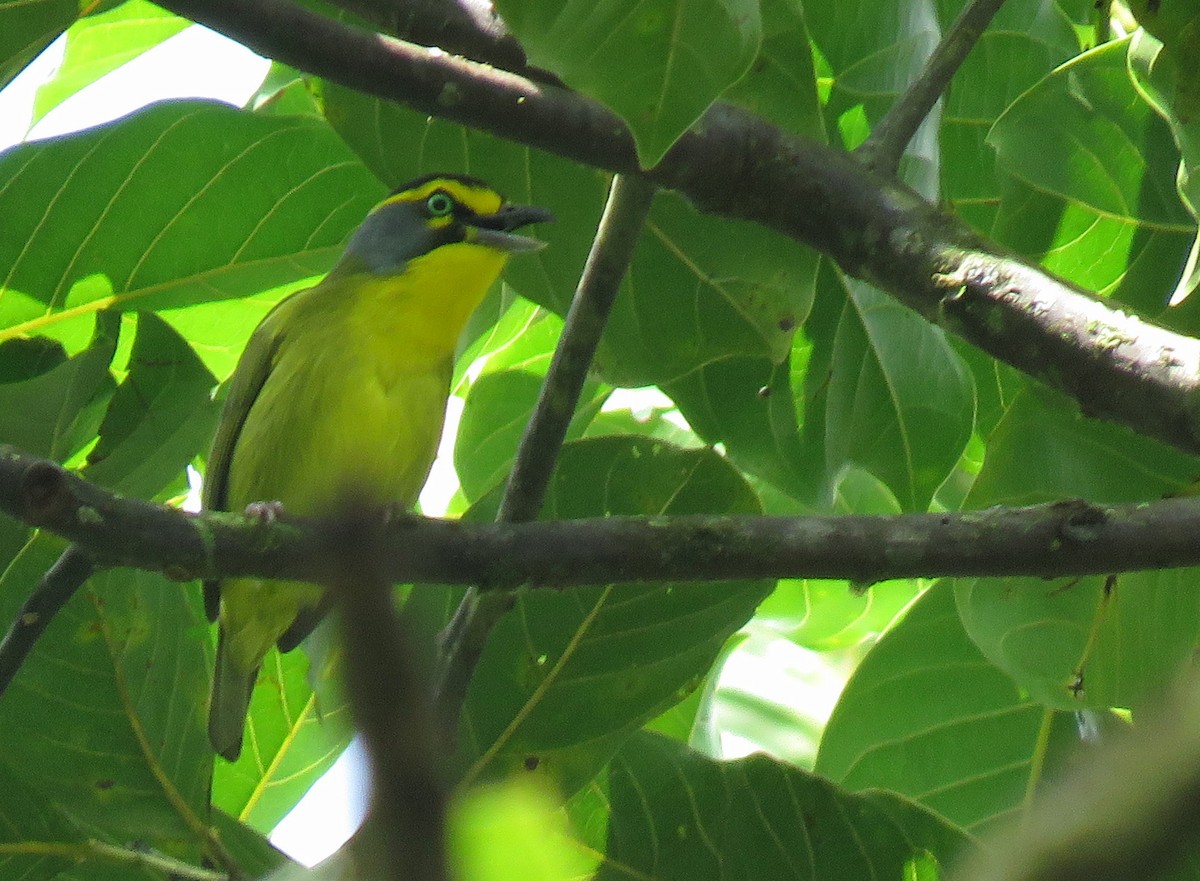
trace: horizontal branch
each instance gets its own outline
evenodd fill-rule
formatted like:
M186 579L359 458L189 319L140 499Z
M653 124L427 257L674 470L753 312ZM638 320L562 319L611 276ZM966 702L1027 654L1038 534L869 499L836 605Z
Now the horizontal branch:
M1116 421L1185 450L1200 453L1200 342L1133 317L1035 266L1025 264L888 176L875 173L844 151L787 134L756 115L727 103L715 103L648 174L660 186L682 192L704 211L757 222L830 254L847 273L868 280L929 319L1000 359L1077 399L1086 414ZM562 88L333 21L287 0L164 0L161 5L223 33L261 53L351 88L595 167L626 174L640 173L632 136L622 120L597 102Z
M698 581L780 577L846 579L862 585L895 578L955 576L1072 576L1200 565L1200 496L1103 507L1077 500L1019 508L995 508L965 513L791 517L713 516L614 517L531 523L477 523L399 515L388 522L382 541L381 573L389 582L508 584L554 587L663 580ZM234 576L274 577L327 583L338 575L329 568L340 557L326 537L339 532L320 522L285 518L272 523L229 513L190 514L145 502L119 498L51 462L0 447L0 511L77 543L102 563L160 571L177 580Z

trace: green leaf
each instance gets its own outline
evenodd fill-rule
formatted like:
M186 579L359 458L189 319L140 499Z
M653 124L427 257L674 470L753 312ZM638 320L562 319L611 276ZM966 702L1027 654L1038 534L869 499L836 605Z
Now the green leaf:
M10 444L31 454L64 461L88 442L95 435L104 406L113 392L115 385L109 372L109 366L116 348L119 320L115 314L108 313L97 316L92 340L87 349L47 370L20 381L0 384L0 443ZM31 347L27 344L15 343L24 353L9 363L10 368L26 373L31 372L50 355L45 347Z
M214 809L209 818L219 837L221 842L232 855L243 871L252 878L260 878L284 866L296 865L269 842L267 838L219 809Z
M521 369L485 373L472 385L465 404L455 446L455 469L461 482L463 494L470 500L476 500L505 480L511 469L517 448L535 407L545 376ZM585 382L579 405L567 430L566 438L570 440L580 436L607 397L608 391L596 381Z
M790 379L790 362L774 365L768 358L746 358L716 361L663 386L697 434L707 442L724 444L730 459L739 467L797 497L804 498L816 495L800 465L804 455Z
M462 720L457 761L469 781L536 769L569 793L586 783L635 729L681 700L702 682L727 638L747 621L770 585L760 581L712 583L649 583L519 593L514 608L494 629L470 685ZM648 438L608 437L566 443L542 515L560 519L617 514L751 513L760 510L756 498L737 472L711 450L681 450ZM414 625L430 641L447 619L460 591L424 586L415 589L406 607ZM473 508L469 517L492 520L499 495L495 492Z
M1180 276L1194 235L1178 228L1157 228L1098 214L1089 207L1054 194L1042 192L1011 177L1001 183L1002 201L993 232L999 241L1075 283L1154 315L1162 313Z
M0 0L0 88L7 86L20 71L76 20L80 13L79 0Z
M554 0L499 0L496 8L536 65L553 71L572 87L603 102L625 119L634 135L643 167L656 166L666 151L724 90L743 77L758 51L763 37L758 3L751 0L619 0L602 4Z
M1056 717L1047 733L1042 727L1050 723L1043 706L1023 695L1016 684L988 662L962 631L950 582L938 582L872 648L848 682L824 732L815 770L852 790L880 788L903 794L969 831L980 832L1010 818L1020 809L1032 776L1040 772L1039 737L1047 735L1055 762L1066 756L1076 738L1070 716Z
M122 841L136 840L187 859L199 859L200 846L191 830L207 813L212 757L203 725L209 675L207 629L197 592L150 573L119 569L97 573L53 619L0 702L0 726L5 731L4 760L72 820ZM39 534L11 564L0 581L0 620L11 621L34 585L66 546L59 540Z
M449 821L448 847L453 876L464 881L510 881L516 877L526 881L559 881L563 879L589 877L596 861L580 851L571 841L556 797L524 780L514 780L498 786L472 788L455 802Z
M1146 501L1170 495L1189 485L1200 472L1200 459L1111 423L1084 417L1069 399L1032 385L1017 395L989 440L988 455L966 504L974 509L995 505L1022 505L1081 497L1101 504Z
M773 592L761 605L756 618L798 645L818 651L828 651L852 647L884 630L919 592L918 583L908 581L890 581L878 583L865 592L853 592L850 582L809 579L781 579Z
M998 119L987 137L1004 169L1039 190L1057 195L1099 214L1138 224L1194 233L1195 223L1180 203L1175 186L1173 163L1147 162L1145 157L1175 153L1169 130L1148 105L1138 99L1126 70L1128 39L1103 45L1063 66L1021 97Z
M588 830L589 843L606 857L595 877L600 881L635 876L665 879L730 878L793 878L832 881L869 878L900 878L906 866L938 864L945 867L958 858L971 843L960 830L914 804L887 792L854 795L821 778L758 754L733 762L714 762L661 735L638 734L623 747L598 785L604 799L577 799L570 809L577 830Z
M805 14L815 51L826 65L823 73L831 80L825 120L831 131L841 131L844 146L855 149L920 71L941 35L934 0L858 0L854 2L805 4ZM901 166L901 178L929 198L936 198L940 163L934 133L939 116L938 109L907 147Z
M734 355L764 356L779 364L788 356L794 329L806 320L813 302L818 255L791 240L756 225L704 216L680 198L668 193L657 197L597 354L596 367L613 385L632 387L675 380L704 365Z
M52 77L38 89L34 100L33 119L34 124L70 96L191 25L191 21L176 16L144 0L127 0L111 10L80 19L67 30L67 41L63 60Z
M60 809L46 798L44 793L6 763L0 762L0 846L14 846L12 851L0 850L0 874L7 878L19 878L23 881L39 881L54 878L76 862L67 856L40 854L30 847L28 853L21 853L20 846L36 842L82 843L85 834Z
M185 466L208 445L219 416L220 404L210 397L216 381L181 337L153 313L141 313L127 376L118 388L99 429L99 442L89 454L83 477L128 496L151 498L182 473Z
M328 639L328 623L319 628L305 644L305 649L283 654L272 648L265 659L252 696L242 753L235 764L217 760L213 779L212 804L263 834L268 834L348 746L352 735L347 702L341 690L337 652L312 652L322 660L311 663L307 653L317 641Z
M1134 35L1128 56L1130 75L1139 94L1169 126L1176 146L1181 154L1176 181L1177 189L1181 200L1193 218L1200 219L1200 125L1182 120L1175 106L1180 88L1180 73L1176 53L1162 51L1160 44L1143 31ZM1174 302L1200 289L1200 231L1193 242L1186 269L1170 300ZM1193 33L1200 33L1200 24L1193 22Z
M101 309L157 310L186 335L188 307L268 291L329 269L345 237L384 191L321 121L313 119L259 117L213 102L181 101L154 105L115 122L63 138L21 145L0 156L0 212L6 217L6 234L0 241L0 266L7 267L0 288L0 339L53 330ZM251 327L239 325L232 334L221 309L207 312L200 355L220 376L232 366L229 348L239 349Z
M761 7L763 37L758 55L744 76L722 94L722 100L743 106L793 134L805 136L821 141L827 140L817 92L817 80L802 6L798 0L763 0Z
M1001 205L993 232L1000 241L1075 282L1152 314L1161 313L1172 296L1178 297L1193 285L1195 269L1186 270L1196 242L1196 224L1181 202L1175 179L1179 153L1168 128L1135 89L1128 68L1140 63L1129 57L1131 42L1123 39L1085 54L1055 71L1014 103L994 124L987 141L997 149L1000 169L1014 180L1000 179Z
M990 127L1006 108L1047 74L1080 52L1079 37L1070 20L1057 5L1037 0L1010 0L1004 3L952 79L945 100L939 137L942 156L942 197L954 205L958 213L983 232L992 227L1000 200L994 151L984 142ZM941 21L948 25L963 3L942 3Z
M458 361L459 376L469 368L475 378L469 386L455 444L454 463L464 497L475 502L507 477L519 442L535 405L562 328L561 319L520 300L512 304ZM592 379L587 379L566 436L568 440L579 437L599 411L611 390Z
M1183 660L1192 654L1200 637L1200 603L1192 586L1199 574L1193 569L1121 575L1112 591L1106 591L1104 577L1046 579L962 579L957 584L958 606L968 633L986 656L1044 704L1065 709L1104 706L1138 706L1172 679ZM1200 472L1200 460L1109 423L1085 419L1059 397L1030 391L1020 394L992 436L987 458L967 503L971 508L1000 504L1027 504L1067 498L1084 498L1101 504L1152 500L1181 490Z
M835 338L825 426L827 466L832 474L851 464L863 467L885 483L906 511L925 511L934 493L955 467L970 437L973 425L975 400L972 376L940 330L892 299L863 283L850 281L848 300Z

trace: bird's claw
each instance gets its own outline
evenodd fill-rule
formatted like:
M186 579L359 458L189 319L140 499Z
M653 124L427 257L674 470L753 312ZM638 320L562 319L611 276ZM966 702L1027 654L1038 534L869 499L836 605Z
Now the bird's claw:
M280 500L252 502L246 506L244 511L245 515L252 517L264 524L272 524L285 514L284 504Z

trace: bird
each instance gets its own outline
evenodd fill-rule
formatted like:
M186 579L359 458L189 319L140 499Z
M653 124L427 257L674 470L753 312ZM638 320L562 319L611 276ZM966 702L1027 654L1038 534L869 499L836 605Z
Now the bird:
M300 516L330 515L344 508L346 501L412 508L428 475L441 434L457 338L512 254L539 250L545 243L514 231L554 218L537 206L510 204L484 181L464 174L425 175L396 189L373 208L349 239L335 267L317 284L288 296L272 309L254 331L232 375L202 485L202 508L212 511L243 511L270 520L281 510ZM299 645L327 611L321 586L271 579L231 578L203 584L206 615L219 626L208 730L213 751L232 762L240 755L249 703L264 657L273 644L285 652Z

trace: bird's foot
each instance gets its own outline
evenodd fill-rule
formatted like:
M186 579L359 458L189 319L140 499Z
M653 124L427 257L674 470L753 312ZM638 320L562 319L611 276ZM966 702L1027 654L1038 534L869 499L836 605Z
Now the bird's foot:
M278 500L272 501L259 501L248 504L244 510L245 515L252 517L264 524L272 524L286 513L282 502Z

